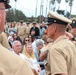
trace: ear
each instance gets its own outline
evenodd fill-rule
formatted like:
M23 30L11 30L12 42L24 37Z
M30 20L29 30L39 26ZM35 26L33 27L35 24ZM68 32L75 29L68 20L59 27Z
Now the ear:
M57 26L55 24L53 27L53 31L56 32L57 30Z

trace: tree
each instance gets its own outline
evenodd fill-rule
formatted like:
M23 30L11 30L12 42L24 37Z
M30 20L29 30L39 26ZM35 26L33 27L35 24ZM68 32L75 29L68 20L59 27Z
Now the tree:
M9 22L13 22L14 20L14 13L12 9L9 9L6 13L6 21Z
M66 17L70 18L70 13L68 11L66 14Z
M16 10L16 6L17 0L13 0L15 1L15 8Z
M54 5L55 4L55 0L51 0L51 3Z
M17 0L15 0L13 1L17 2Z
M66 15L67 13L67 6L68 0L65 0L66 4Z
M57 13L60 14L64 15L64 10L57 10Z
M6 13L6 20L9 22L15 21L19 22L21 20L27 21L27 18L22 11L15 9L17 10L13 9L9 9Z
M58 4L58 9L59 11L60 7L61 0L57 0L57 1L59 5Z
M70 19L71 17L72 8L73 2L72 4L73 0L71 0L69 1L70 11Z
M31 22L33 22L35 18L32 16L31 18Z
M38 23L43 23L41 22L45 21L45 17L42 15L40 15L37 17Z
M55 4L55 0L50 0L50 3L54 6ZM53 7L52 11L53 10L54 12L56 7ZM50 6L50 4L48 5ZM51 7L49 7L49 8L50 8Z

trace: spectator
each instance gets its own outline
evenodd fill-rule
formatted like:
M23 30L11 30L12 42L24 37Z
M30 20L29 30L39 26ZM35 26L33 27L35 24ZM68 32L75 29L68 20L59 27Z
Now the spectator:
M44 42L42 39L37 39L36 42L36 49L34 53L37 60L40 66L42 71L41 72L40 74L43 75L45 74L45 66L44 68L45 59L44 61L40 61L39 57L41 53L41 49L43 48Z
M40 24L40 28L39 29L40 33L40 37L42 37L45 33L45 28L41 25L43 24Z
M40 35L39 29L40 28L36 27L36 22L33 22L33 26L30 30L30 35L33 29L35 32L34 36L38 38Z
M30 22L26 22L26 35L28 36L30 33Z
M12 49L13 40L13 37L11 36L9 36L8 39L9 44Z
M21 53L22 52L23 53L25 48L26 48L27 43L29 43L29 38L27 37L26 36L23 40L22 46L23 45Z
M28 35L29 41L31 43L35 42L34 41L34 37L30 35Z
M11 35L13 35L16 31L17 33L16 23L12 22L14 23L11 23L11 27L8 28L8 34Z
M25 37L22 44L23 44L23 46L27 44L28 42L29 44L29 38L27 37Z
M22 43L21 39L20 38L17 34L18 33L14 33L13 36L13 41L17 40L21 42Z
M22 41L23 43L23 40L26 36L26 28L23 23L23 19L22 21L21 19L20 24L21 25L17 26L17 33L20 38Z
M30 43L29 42L26 46L25 51L24 49L24 54L27 58L28 59L30 60L33 65L33 68L38 72L36 73L40 72L40 68L39 64L38 64L36 59L34 55L33 49L32 48L32 44Z

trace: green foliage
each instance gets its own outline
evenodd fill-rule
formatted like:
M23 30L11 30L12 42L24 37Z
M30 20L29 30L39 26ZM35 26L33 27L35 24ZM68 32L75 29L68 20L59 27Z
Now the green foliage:
M64 15L64 10L57 10L57 13L60 14Z
M55 0L51 0L51 3L54 5L55 4Z
M57 0L58 4L62 3L61 2L61 0Z
M15 0L13 1L17 2L17 0Z
M9 22L17 21L18 22L21 20L27 21L27 17L24 15L22 11L14 9L9 9L6 13L6 21Z
M67 4L69 0L65 0L65 1Z
M70 18L70 13L68 11L66 14L66 17Z
M71 15L71 18L76 17L76 15Z
M41 22L45 21L45 17L42 15L40 15L36 18L38 19L38 23L43 23Z
M31 22L33 22L35 18L32 16L31 18Z

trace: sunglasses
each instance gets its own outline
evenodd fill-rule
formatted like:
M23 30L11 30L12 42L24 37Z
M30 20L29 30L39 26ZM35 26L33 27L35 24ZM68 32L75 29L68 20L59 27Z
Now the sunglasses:
M30 40L26 40L24 41L28 41Z

